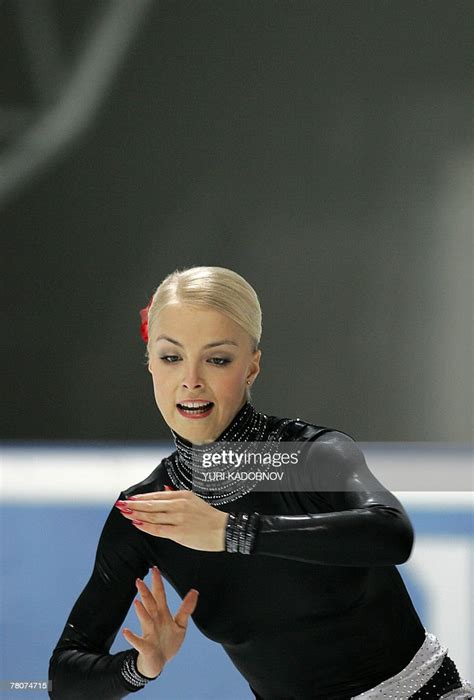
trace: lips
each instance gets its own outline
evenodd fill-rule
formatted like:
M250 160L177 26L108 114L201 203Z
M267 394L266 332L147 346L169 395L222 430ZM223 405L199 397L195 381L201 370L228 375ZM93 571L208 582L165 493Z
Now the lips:
M176 405L182 408L202 407L210 405L213 405L213 402L204 400L187 400L189 401L178 402Z
M177 406L182 409L187 410L198 410L209 409L214 405L213 402L199 402L199 405L196 404L198 403L193 401L194 405L190 403L188 404L184 404L178 403Z
M176 404L178 412L184 417L193 418L199 418L208 416L212 411L214 406L214 402L198 401L190 402L188 407L184 404L178 403ZM194 407L191 406L194 404Z

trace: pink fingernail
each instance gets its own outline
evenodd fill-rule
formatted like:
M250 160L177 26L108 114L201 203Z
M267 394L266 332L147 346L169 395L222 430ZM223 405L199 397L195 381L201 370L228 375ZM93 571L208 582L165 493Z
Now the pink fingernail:
M133 513L133 510L129 508L122 506L117 505L116 507L118 508L120 512L129 514Z
M136 525L140 525L143 524L143 521L136 520L132 520L132 523Z

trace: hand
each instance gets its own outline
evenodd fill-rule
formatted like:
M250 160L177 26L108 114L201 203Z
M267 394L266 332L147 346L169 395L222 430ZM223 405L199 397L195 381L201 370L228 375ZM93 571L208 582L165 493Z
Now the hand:
M143 636L138 636L126 627L122 631L124 637L139 653L137 660L137 668L139 672L148 677L152 678L158 675L166 663L176 655L183 643L190 615L194 612L198 598L198 590L190 589L184 598L177 614L173 617L168 607L163 582L157 567L152 568L152 592L141 579L137 579L136 584L141 596L141 601L135 599L135 609L141 625Z
M225 531L229 514L213 507L190 490L177 490L175 491L161 491L135 495L124 501L117 501L116 505L124 516L132 521L135 527L148 534L169 539L189 548L205 551L225 551Z

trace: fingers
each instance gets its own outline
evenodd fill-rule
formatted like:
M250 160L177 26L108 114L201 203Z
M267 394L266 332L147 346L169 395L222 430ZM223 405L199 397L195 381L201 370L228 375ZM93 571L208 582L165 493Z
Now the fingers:
M142 605L149 616L156 616L158 612L158 606L157 601L152 593L142 579L136 578L136 584L137 588L140 593L142 601Z
M166 594L162 578L158 568L155 564L152 568L152 588L154 597L160 610L162 609L171 614L167 605ZM197 604L199 592L195 589L190 589L184 598L178 612L178 616L182 611L188 616L194 612Z
M159 611L159 607L154 595L149 589L142 579L136 578L136 586L141 596L142 600L134 600L135 611L141 625L143 634L145 635L153 630L154 620L158 615ZM125 627L123 633L127 640L135 646L139 651L143 651L143 638L136 635ZM157 577L155 572L155 579ZM166 600L165 605L166 608Z
M127 502L129 501L140 502L138 501L161 500L165 501L168 499L173 499L177 497L186 498L192 497L193 493L188 490L183 490L171 489L166 484L163 491L147 492L140 494L136 494L127 498Z
M135 511L150 512L166 512L173 511L177 508L184 507L191 499L180 496L176 496L176 492L160 492L161 498L142 500L135 500L129 499L126 501L117 501L115 505L120 509L127 508ZM162 497L166 495L166 499Z
M135 600L134 603L135 611L139 620L142 630L143 635L145 636L152 633L154 629L154 620L150 615L141 601Z
M123 628L122 633L126 640L138 651L143 653L144 650L143 639L137 635L127 628Z
M157 567L153 565L152 570L152 587L153 595L160 609L167 609L166 596L164 585L162 580L161 575Z
M198 601L199 593L196 589L190 589L184 598L178 612L174 618L175 623L181 628L186 629L188 624L190 615L194 612Z
M142 628L142 632L145 634L150 631L153 626L153 622L152 615L156 615L158 611L158 607L153 596L142 579L136 578L136 586L143 600L134 599L134 604L136 613ZM122 633L129 643L140 652L144 653L144 638L137 635L127 628L123 628Z
M160 508L158 511L156 508L150 509L134 507L133 509L126 510L120 510L121 515L126 519L131 520L139 520L146 523L161 525L178 525L183 523L183 513L174 509L170 509Z

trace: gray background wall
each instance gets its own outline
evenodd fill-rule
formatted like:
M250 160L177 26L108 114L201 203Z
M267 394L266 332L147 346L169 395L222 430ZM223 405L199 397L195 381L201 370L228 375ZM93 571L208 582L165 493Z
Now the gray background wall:
M471 35L474 3L457 1L195 1L151 1L127 52L88 126L57 158L10 191L0 210L5 295L2 358L2 438L9 439L168 440L171 434L155 407L139 329L139 312L161 280L176 267L205 264L231 267L247 278L259 294L263 310L262 370L253 393L255 407L265 412L335 426L364 441L470 441L472 434L472 174L473 167ZM14 1L0 3L1 106L35 111L39 102ZM60 0L48 4L62 56L58 74L66 75L92 23L106 3ZM0 163L19 138L4 122Z

